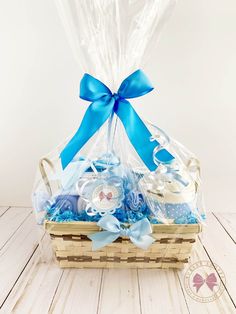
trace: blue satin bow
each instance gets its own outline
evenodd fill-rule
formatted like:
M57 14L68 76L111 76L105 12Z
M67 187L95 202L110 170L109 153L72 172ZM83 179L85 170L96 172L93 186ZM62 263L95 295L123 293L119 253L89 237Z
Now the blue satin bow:
M156 147L160 145L157 141L150 141L151 134L145 125L127 99L141 96L150 92L153 88L148 79L141 70L137 70L125 79L121 84L117 93L112 94L109 88L99 80L88 74L84 74L80 84L80 98L92 102L86 112L79 128L73 137L60 154L63 170L71 162L74 157L86 143L106 121L114 111L123 124L130 141L138 154L150 171L154 171L157 167L153 160L153 152ZM162 162L167 163L171 162L174 158L166 149L162 149L157 152L157 158Z
M151 225L148 219L145 218L135 223L128 228L123 225L119 222L117 218L111 215L106 215L99 220L97 224L101 228L107 231L101 231L94 234L88 236L88 238L92 240L92 249L97 250L115 241L118 237L122 236L129 237L132 243L138 247L145 250L156 240L149 235L152 231Z

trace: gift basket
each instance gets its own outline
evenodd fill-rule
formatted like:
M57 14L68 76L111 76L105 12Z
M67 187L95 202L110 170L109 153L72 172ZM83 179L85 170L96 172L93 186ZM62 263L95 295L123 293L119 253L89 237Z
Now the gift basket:
M76 58L85 73L80 82L80 97L88 107L80 125L75 134L51 153L41 159L39 165L39 173L33 193L33 203L38 224L44 227L51 238L52 247L60 267L102 267L181 268L188 260L193 245L205 219L202 202L200 175L200 167L197 158L178 142L172 139L161 129L149 122L144 122L131 104L133 98L138 98L139 103L142 97L153 90L152 84L140 68L174 5L175 0L55 0Z

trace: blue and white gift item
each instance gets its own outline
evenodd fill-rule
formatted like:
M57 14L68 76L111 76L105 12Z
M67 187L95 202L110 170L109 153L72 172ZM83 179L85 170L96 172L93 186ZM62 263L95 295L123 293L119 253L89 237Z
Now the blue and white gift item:
M54 206L58 209L60 213L62 213L66 211L71 211L75 213L77 213L78 209L77 204L78 204L78 200L79 196L77 195L60 195L56 198Z
M135 212L139 212L141 213L145 210L147 206L145 201L144 200L143 196L140 191L136 190L131 190L133 191L128 192L126 196L126 203L129 209Z
M123 180L119 177L111 174L107 176L84 182L81 187L78 184L78 192L81 198L87 203L86 210L87 214L93 216L97 214L103 216L107 214L114 214L116 210L122 206L122 202L124 198Z
M179 185L176 181L172 181L167 182L160 188L153 186L146 190L146 194L147 200L151 205L150 205L153 210L154 214L158 217L165 219L170 223L175 222L181 218L186 218L185 222L191 213L196 211L196 185L193 180L189 180L188 185L182 185L181 190Z
M149 39L158 35L166 16L163 11L169 12L174 0L148 0L126 1L101 0L77 1L63 0L58 2L72 46L74 38L74 52L85 71L74 94L78 96L78 113L73 121L66 121L66 128L75 123L81 108L87 108L75 134L45 157L49 161L46 169L40 168L42 177L35 183L34 199L34 207L40 222L44 219L57 223L80 221L96 223L101 219L106 222L118 220L122 224L121 231L126 232L125 224L134 225L135 229L142 225L144 227L152 223L198 223L203 213L200 199L199 186L198 163L193 163L198 167L190 167L190 161L197 159L178 142L170 138L158 127L143 121L139 114L144 105L146 95L154 91L154 86L140 67L153 46ZM153 102L150 107L155 106L155 96L147 98ZM137 108L132 106L137 99ZM48 191L52 194L47 196L44 191ZM152 118L158 119L158 114Z

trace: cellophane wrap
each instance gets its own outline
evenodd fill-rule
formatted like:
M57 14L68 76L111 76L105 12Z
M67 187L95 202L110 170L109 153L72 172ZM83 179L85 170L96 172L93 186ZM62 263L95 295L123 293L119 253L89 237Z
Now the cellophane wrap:
M103 216L112 215L117 218L120 222L132 224L144 218L148 219L151 224L191 224L204 222L205 217L202 200L200 173L200 166L197 158L182 145L168 136L165 132L149 122L144 122L145 127L150 131L150 143L158 143L154 149L148 153L156 167L150 169L140 156L127 135L127 129L132 122L132 115L128 124L124 125L116 113L112 112L108 118L62 168L61 155L71 138L65 141L52 152L41 159L33 196L33 203L38 224L42 225L45 220L58 222L83 221L98 222ZM175 4L175 0L55 0L76 59L84 72L97 79L108 87L113 95L117 92L122 81L142 67L158 37L160 31ZM173 158L167 162L158 158L158 154L164 148ZM137 143L142 138L143 134L135 129L134 139ZM155 102L155 89L152 96ZM87 125L88 131L92 125ZM133 99L129 99L131 106ZM90 102L84 104L89 106Z

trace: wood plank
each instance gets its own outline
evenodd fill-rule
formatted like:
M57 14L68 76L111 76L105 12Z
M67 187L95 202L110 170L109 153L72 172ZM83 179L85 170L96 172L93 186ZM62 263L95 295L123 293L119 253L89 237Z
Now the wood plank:
M9 240L29 215L32 210L33 209L27 208L12 207L3 214L0 218L0 235L1 233L0 240L0 250Z
M97 313L98 301L102 275L102 270L92 269L65 269L64 271L57 290L52 302L49 313L55 313L86 314L93 314Z
M138 285L138 281L137 270L133 269L105 269L103 275L98 311L98 314L122 314L126 313L133 314L137 314L141 313L139 293Z
M3 206L0 206L0 218L3 214L7 213L5 212L11 207L7 206L9 207L4 206L6 207Z
M53 263L52 258L49 261L50 253L46 251L51 248L47 247L50 244L47 237L44 237L42 244L44 248L44 254L48 253L47 263L42 263L42 255L40 250L38 247L29 262L11 291L1 310L1 313L49 313L50 306L54 296L63 272L63 270L59 268Z
M141 302L142 314L170 313L180 313L182 314L189 313L178 277L177 272L173 270L163 270L138 270Z
M24 290L12 309L11 313L49 313L50 306L60 280L61 276L63 272L62 269L58 268L55 264L51 263L43 264L45 263L39 263L32 274L32 276L28 281L26 286Z
M0 306L1 306L11 290L23 270L24 270L25 266L31 257L38 244L38 238L35 225L35 218L33 214L30 214L23 223L6 244L0 252Z
M22 293L27 285L29 280L32 276L36 267L40 260L40 258L39 249L37 248L32 256L32 257L27 264L25 268L14 285L3 305L1 309L1 313L13 313L16 305L19 301L19 300L24 298L24 294L23 296Z
M212 264L205 250L200 241L198 241L192 253L189 265L185 267L185 269L177 271L182 288L183 293L188 306L190 314L199 314L199 313L203 314L207 313L222 314L222 313L227 314L232 314L236 312L234 305L232 302L230 296L225 289L222 294L219 298L212 302L207 303L203 303L195 300L189 296L186 290L184 280L185 275L189 267L193 264L200 261L207 261ZM221 280L218 274L214 271L216 275L218 283ZM227 281L227 276L226 279Z
M223 227L233 240L236 244L236 213L214 213L214 215L218 220Z
M202 238L202 242L209 255L211 260L222 268L225 274L226 278L226 287L235 304L236 304L236 283L235 285L236 279L236 248L235 244L232 239L227 233L219 222L213 214L208 214L207 223L204 234Z

